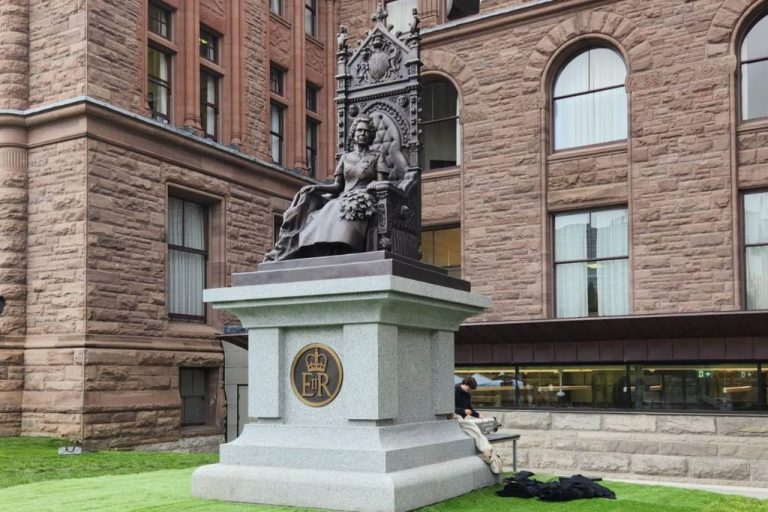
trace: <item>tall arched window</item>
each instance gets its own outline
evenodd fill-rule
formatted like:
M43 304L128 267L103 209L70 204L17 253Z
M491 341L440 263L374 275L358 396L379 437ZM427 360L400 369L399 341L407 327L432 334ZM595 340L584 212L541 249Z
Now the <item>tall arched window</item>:
M753 25L744 38L741 49L741 94L742 120L747 120L764 117L768 117L768 16L764 16Z
M458 94L452 83L442 77L427 77L424 82L422 92L422 131L424 147L424 161L421 166L426 170L438 169L458 165L460 147L459 112L460 108Z
M557 150L626 139L627 135L627 97L624 85L627 71L622 57L614 50L602 47L593 47L578 53L568 61L559 72L555 80L553 97L554 117L554 149Z

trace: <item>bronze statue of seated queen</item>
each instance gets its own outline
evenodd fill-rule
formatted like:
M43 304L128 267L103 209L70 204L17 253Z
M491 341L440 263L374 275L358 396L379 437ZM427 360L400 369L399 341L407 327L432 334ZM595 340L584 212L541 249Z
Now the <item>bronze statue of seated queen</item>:
M370 149L374 135L371 119L367 117L358 117L353 123L353 141L354 149L343 154L335 170L333 183L304 186L295 196L290 207L285 211L283 223L274 249L265 256L265 261L271 261L361 252L375 248L369 222L374 213L376 184L396 179L388 167L382 154Z

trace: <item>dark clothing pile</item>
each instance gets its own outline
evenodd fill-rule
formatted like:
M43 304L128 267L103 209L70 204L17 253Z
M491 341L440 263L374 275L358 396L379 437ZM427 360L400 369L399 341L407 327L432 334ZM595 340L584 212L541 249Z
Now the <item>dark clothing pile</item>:
M472 416L479 417L479 415L472 407L471 398L471 394L465 391L460 384L455 384L455 413L462 417L466 417L465 410L472 410Z
M616 499L615 493L608 489L598 484L592 479L579 475L568 477L561 477L556 481L542 482L531 479L534 473L522 471L509 478L505 479L505 487L497 492L497 496L527 498L536 497L544 501L569 501L578 499L599 498Z

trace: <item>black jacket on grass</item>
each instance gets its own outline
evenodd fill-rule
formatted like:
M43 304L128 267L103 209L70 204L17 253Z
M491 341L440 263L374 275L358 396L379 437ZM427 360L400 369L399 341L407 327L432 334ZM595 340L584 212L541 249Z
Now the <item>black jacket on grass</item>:
M519 473L512 477L505 480L505 487L497 492L497 496L527 498L536 497L544 501L569 501L577 499L600 498L615 499L615 493L597 483L593 480L578 474L568 478L562 477L552 482L541 482L530 478L535 474L525 471Z

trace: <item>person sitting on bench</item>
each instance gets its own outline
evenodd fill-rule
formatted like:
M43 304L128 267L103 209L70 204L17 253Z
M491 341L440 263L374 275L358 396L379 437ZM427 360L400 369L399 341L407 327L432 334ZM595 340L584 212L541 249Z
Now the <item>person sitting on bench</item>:
M471 395L471 390L477 389L477 381L472 377L465 377L461 383L455 385L455 413L463 418L470 417L468 416L479 418L480 416L478 412L472 408Z

